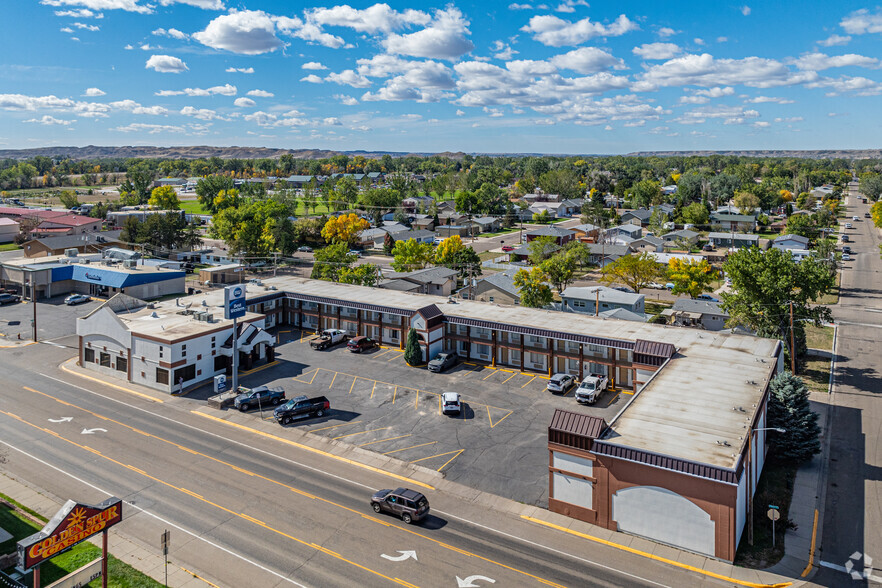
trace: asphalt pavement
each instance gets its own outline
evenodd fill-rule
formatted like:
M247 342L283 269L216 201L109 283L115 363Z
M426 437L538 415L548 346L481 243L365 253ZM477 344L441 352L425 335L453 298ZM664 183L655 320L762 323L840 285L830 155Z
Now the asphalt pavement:
M882 261L879 256L880 232L865 215L870 205L860 203L857 191L852 189L841 231L851 237L852 261L844 262L840 303L832 309L838 328L836 350L837 360L832 401L830 436L830 455L819 557L821 570L812 580L821 586L854 586L882 584L882 572L872 570L882 562L882 382L879 370L882 360L882 275ZM844 229L845 222L852 222L853 230Z

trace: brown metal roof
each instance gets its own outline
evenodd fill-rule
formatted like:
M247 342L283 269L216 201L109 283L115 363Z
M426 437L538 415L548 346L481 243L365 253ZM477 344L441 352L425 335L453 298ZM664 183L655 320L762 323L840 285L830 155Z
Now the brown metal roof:
M589 336L537 328L514 325L493 321L487 321L453 316L445 313L445 321L451 324L459 324L490 329L497 329L515 333L524 334L575 342L599 345L620 349L630 350L634 348L634 342L622 340Z
M428 321L434 318L442 316L443 315L442 311L435 305L434 304L421 308L417 311L422 317Z
M603 418L568 411L560 409L556 409L548 430L560 431L594 439L598 438L602 432L606 429L607 425Z
M669 358L674 355L675 348L673 344L667 343L660 343L639 339L635 341L634 352L636 354L641 354L656 357Z
M593 453L645 464L651 466L679 472L690 475L731 484L738 484L738 471L716 467L687 460L654 453L648 451L612 444L607 441L598 441L593 442L591 452Z

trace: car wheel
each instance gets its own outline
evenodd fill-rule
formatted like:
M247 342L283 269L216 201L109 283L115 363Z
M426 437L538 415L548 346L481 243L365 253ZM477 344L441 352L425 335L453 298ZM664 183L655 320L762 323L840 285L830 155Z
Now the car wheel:
M275 405L279 405L281 401L281 399L279 398L275 398L272 400L272 404Z
M412 518L410 514L405 512L402 516L402 520L407 524L411 524L412 522Z
M247 404L241 404L239 408L240 411L243 412L247 411L249 409L249 405Z
M379 503L372 503L372 507L374 511L374 512L379 513L381 512L381 507Z
M321 410L316 411L315 416L318 417L322 417L324 413L323 410L319 409Z

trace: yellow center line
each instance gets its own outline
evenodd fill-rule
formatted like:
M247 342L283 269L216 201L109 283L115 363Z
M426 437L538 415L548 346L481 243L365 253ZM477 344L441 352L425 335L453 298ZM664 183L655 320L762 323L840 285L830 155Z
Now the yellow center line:
M523 386L522 384L521 388L525 388L527 386L535 380L536 376L532 376Z
M458 453L463 450L454 450L449 452L433 455L415 460L414 460L409 463L416 463L430 459L443 456L450 455L454 453Z
M680 568L732 583L751 588L784 588L793 584L789 582L775 584L757 584L729 577L666 558L642 551L634 548L609 541L569 529L565 527L526 515L521 515L522 519L598 543Z
M387 452L383 453L383 455L387 455L402 451L434 444L438 441L432 441L430 442L424 443L417 445L412 446L394 450Z
M349 437L377 431L390 429L391 427L390 425L389 427L385 427L367 430L359 432L347 434L342 436L334 437L333 440L337 440Z
M436 471L440 472L463 452L466 450L464 449L460 449L458 453L452 457L440 467L436 470Z
M198 579L205 583L214 588L220 588L220 587L195 573L194 572L183 567L180 567L180 569Z
M140 392L121 386L84 374L74 371L67 367L66 362L60 366L62 370L73 375L96 382L100 384L120 390L143 398L158 403L164 403L164 400L156 398Z
M355 424L362 421L350 421L352 422L343 423L335 425L309 430L306 432L312 433L333 428Z
M337 372L335 372L331 382L328 387L328 389L331 389L334 383L336 378Z
M531 578L539 582L558 588L564 587L525 571L477 554L449 546L430 536L411 529L390 524L353 509L321 497L314 496L278 481L258 474L253 475L269 482L289 489L295 492L347 511L377 523L429 541L435 544L467 555ZM217 417L191 410L193 414L274 440L310 452L380 474L386 475L431 490L435 489L431 485L333 454L236 423L229 422ZM28 422L17 415L0 410L0 413L5 414L32 427L54 435L75 446L82 447L75 442L62 437L53 431ZM227 466L233 465L211 456L188 450L205 458ZM205 502L238 517L238 513L203 498ZM266 527L270 530L295 541L305 544L305 542L278 530ZM181 489L147 474L143 474L148 478L175 489ZM144 433L131 426L111 419L116 424L134 431ZM101 454L102 457L129 469L132 467ZM158 437L154 438L180 448L183 446ZM96 414L82 407L75 407L87 413ZM44 396L57 400L54 396L39 392ZM359 564L343 559L343 560L361 568ZM419 446L414 446L390 452L401 451ZM437 443L433 441L424 445ZM393 582L391 578L383 576Z
M389 438L377 440L366 443L359 445L359 447L363 447L378 443L404 438L412 436L412 434L405 435Z

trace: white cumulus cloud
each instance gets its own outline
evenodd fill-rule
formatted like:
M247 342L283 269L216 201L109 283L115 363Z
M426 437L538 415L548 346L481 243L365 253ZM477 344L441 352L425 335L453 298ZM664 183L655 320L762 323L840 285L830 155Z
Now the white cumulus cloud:
M656 43L650 43L641 45L632 49L632 53L640 57L645 60L665 60L673 58L681 52L679 46L673 43L666 43L658 42Z
M881 65L878 59L855 54L851 54L832 56L817 52L815 53L805 54L795 60L795 65L802 70L808 70L819 71L831 68L852 66L856 67L873 68L877 68Z
M825 47L830 47L844 45L848 44L851 41L852 37L847 35L843 36L837 34L833 34L826 39L819 41L818 40L818 44Z
M325 79L328 81L343 85L348 85L357 88L363 88L371 86L371 81L367 78L355 72L354 70L349 69L338 73L330 73Z
M257 104L255 101L249 98L243 97L235 99L234 104L235 106L245 108L249 107L253 107Z
M319 62L313 62L307 62L301 65L301 69L319 71L328 69L326 66Z
M105 92L96 87L87 88L83 95L89 97L93 97L102 96L106 94Z
M556 47L578 45L597 37L610 37L619 36L639 28L637 24L630 20L624 14L608 25L597 22L593 22L587 17L575 22L567 21L551 15L541 15L532 17L527 25L521 28L522 31L533 34L533 38L544 45Z
M164 6L168 6L176 3L188 5L208 10L223 10L225 7L222 0L159 0L159 3Z
M147 61L145 65L145 69L153 69L158 72L165 73L181 73L188 70L187 64L177 57L166 55L152 55Z
M267 98L274 97L273 93L263 90L259 89L255 89L247 92L248 96L258 97L262 97Z
M354 106L358 104L358 100L355 98L347 95L339 94L333 97L338 100L342 104L348 106Z
M41 4L55 7L70 6L79 6L91 11L110 10L120 10L145 14L149 14L153 12L153 8L148 5L139 4L138 0L41 0Z
M325 81L319 76L315 74L310 74L300 79L301 82L304 82L320 84Z
M241 68L230 67L225 70L226 73L234 73L251 74L255 71L253 67Z
M237 94L237 87L230 84L226 84L222 86L215 86L207 88L186 88L182 90L161 90L155 94L159 96L171 96L184 95L194 97L201 97L215 95L233 96Z
M228 14L220 16L212 20L204 30L193 34L193 38L205 45L215 49L221 49L240 54L255 55L272 52L282 47L282 42L276 37L274 20L268 14L262 11L247 10L239 11L234 10Z
M70 120L66 120L58 119L52 116L48 115L44 115L39 119L32 119L24 120L23 123L33 123L45 125L57 125L66 126L71 124L76 121Z
M443 10L437 10L430 25L423 29L410 34L391 34L381 42L388 53L403 55L454 60L474 49L474 45L467 37L470 33L468 28L469 23L458 9L450 6Z
M564 54L555 56L550 59L550 62L560 69L569 69L580 73L587 74L593 73L610 68L621 69L626 68L622 60L615 57L605 50L594 47L583 47Z
M848 34L855 35L859 35L869 33L882 33L882 12L871 13L866 9L860 9L850 14L841 21L840 25Z
M151 34L155 36L163 36L181 40L187 39L188 35L177 29L173 28L166 29L164 28L160 28L153 30Z
M413 9L409 9L399 12L384 3L374 5L362 10L355 9L347 5L337 6L330 8L315 8L307 13L307 19L321 26L338 26L351 28L355 31L372 34L381 32L388 33L408 26L428 24L431 20L430 14Z

